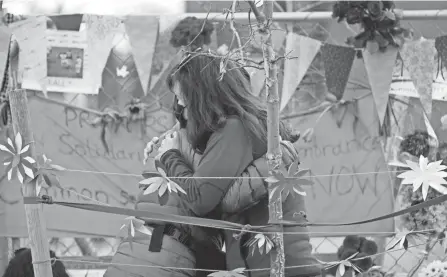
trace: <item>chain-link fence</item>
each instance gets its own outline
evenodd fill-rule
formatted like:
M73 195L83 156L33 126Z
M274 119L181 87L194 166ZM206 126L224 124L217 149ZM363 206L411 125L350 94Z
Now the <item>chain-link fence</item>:
M51 238L49 247L61 258L67 260L66 265L73 277L80 276L102 276L107 263L116 251L119 240L112 238ZM317 55L297 91L284 111L284 115L292 115L321 103L324 99L326 92L324 68L320 54ZM419 108L420 104L415 101L399 97L392 101L392 112L387 113L387 119L389 123L390 135L402 136L418 129L425 130L425 124ZM330 21L317 23L313 22L302 22L294 24L294 31L299 34L311 37L326 43L342 44L346 34L353 30L338 28ZM425 245L419 247L411 247L407 250L401 249L383 254L383 267L385 271L392 271L398 274L408 274L424 255ZM122 82L116 83L112 82L114 70L105 67L104 76L110 74L111 83L104 84L103 98L112 99L113 105L121 105L128 100L119 99L120 94L111 91L115 87L120 87L119 91L131 91L133 96L138 97L143 96L140 82ZM148 95L149 102L156 102L156 106L168 110L171 102L171 96L158 80L164 78L158 74L165 67L169 66L168 57L164 60L158 57L153 66L157 74L152 83L155 93ZM315 254L324 261L337 260L337 249L342 245L343 238L324 237L320 238L311 238ZM431 38L444 34L447 24L430 21L420 21L416 25L406 22L407 26L412 27L416 34ZM433 127L437 131L439 138L443 137L447 141L447 134L442 129L442 124L440 119L447 110L442 101L434 102L433 121ZM117 53L123 50L123 46L128 44L128 38L121 38L113 50L108 62L113 64L113 60L118 60L122 63L128 63L132 58L130 53ZM352 72L356 77L350 79L348 87L352 89L369 89L367 75ZM445 259L443 248L440 246L433 249L428 260ZM28 246L28 241L24 239L10 239L10 248L15 250L19 248ZM374 238L383 245L380 249L385 249L397 239L388 239L382 240ZM137 73L133 65L127 65L131 75ZM90 263L81 262L86 260L95 261ZM101 100L101 105L108 102ZM153 126L159 124L155 120ZM101 260L105 264L100 264Z

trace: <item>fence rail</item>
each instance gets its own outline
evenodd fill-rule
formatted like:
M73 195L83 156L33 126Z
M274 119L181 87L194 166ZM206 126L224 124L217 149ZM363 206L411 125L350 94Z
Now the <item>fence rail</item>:
M51 238L49 247L63 260L73 276L77 276L76 272L82 270L87 271L81 276L96 276L98 270L104 270L115 253L119 243L119 239L107 238ZM323 100L326 89L325 84L325 77L321 59L317 56L307 73L300 88L300 93L295 94L284 114L291 114L295 111L303 110L304 106L315 106ZM283 22L294 21L301 21L300 24L294 24L295 32L326 42L335 42L342 43L339 38L335 38L330 34L328 20L332 15L327 12L297 12L293 13L274 13L275 21ZM384 254L383 266L386 271L407 274L423 253L424 247L418 247ZM337 249L341 246L343 238L328 237L312 238L313 250L317 257L324 261L335 260ZM414 20L447 19L447 10L428 10L424 11L405 11L404 18ZM436 259L446 260L447 256L443 255L443 247L438 247L432 251L427 262ZM11 249L16 249L28 246L28 239L11 238ZM223 20L225 16L217 13L207 15L212 20ZM439 26L435 23L431 22L432 27L442 35L446 26ZM164 95L154 95L153 99L163 106L162 99ZM235 14L236 20L248 18L246 14ZM190 14L184 16L195 16L203 19L207 14ZM402 122L407 113L401 112L397 121ZM410 122L409 128L417 129L419 125ZM385 244L390 245L394 239L387 238ZM393 108L402 109L397 102ZM393 126L394 130L399 130L403 127ZM93 263L85 263L86 259ZM419 34L424 35L422 29Z

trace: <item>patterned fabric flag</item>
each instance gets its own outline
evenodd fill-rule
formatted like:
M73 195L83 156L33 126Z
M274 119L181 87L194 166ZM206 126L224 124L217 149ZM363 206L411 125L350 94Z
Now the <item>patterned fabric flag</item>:
M371 53L367 50L363 50L363 58L376 107L379 118L380 125L382 126L385 115L389 97L389 93L392 80L393 72L398 52L398 48L392 47L388 47L385 52L379 52Z
M447 35L445 36L437 37L435 41L435 47L442 60L442 64L443 62L444 66L447 66Z
M405 67L408 71L411 77L416 89L419 94L421 103L429 120L431 118L432 106L432 97L433 75L434 71L436 68L436 62L434 58L436 53L435 44L434 40L422 38L416 41L406 42L400 51L401 56Z
M85 14L83 19L86 25L87 39L88 48L90 52L90 57L91 61L90 63L92 75L92 87L93 89L92 94L97 94L99 86L101 85L101 76L111 50L114 38L120 27L123 28L122 21L120 18L114 16L102 15Z
M308 37L299 35L290 31L287 36L286 45L286 53L290 53L289 55L290 59L285 59L284 70L284 77L281 97L280 110L283 110L286 106L298 87L319 50L321 46L321 42Z
M155 52L155 47L158 39L159 31L159 17L155 16L127 16L124 22L127 34L129 38L132 49L132 52L143 90L146 95L150 85L150 81L153 56Z
M354 49L350 47L328 44L324 44L321 48L322 56L324 64L326 83L329 92L335 95L338 100L342 98L347 84L352 66L356 53Z

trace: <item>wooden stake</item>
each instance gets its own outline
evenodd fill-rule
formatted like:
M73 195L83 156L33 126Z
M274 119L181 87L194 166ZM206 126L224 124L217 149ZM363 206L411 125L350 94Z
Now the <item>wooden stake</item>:
M260 12L253 1L249 1L250 6L257 20L263 40L262 51L263 49L264 66L266 77L267 118L268 144L268 149L267 156L269 164L269 170L272 171L280 166L282 159L282 155L280 147L279 122L280 122L279 111L280 102L278 88L278 66L274 59L276 59L274 49L272 44L272 40L270 27L272 23L272 17L273 13L274 1L264 1L263 8L263 13ZM270 253L270 264L271 268L270 273L271 277L285 277L285 261L283 233L274 233L272 239L275 246ZM277 222L283 218L282 203L281 197L275 199L269 198L269 222ZM269 188L269 195L271 192L271 188Z
M8 238L6 237L0 237L0 273L1 275L5 271L9 261L9 255ZM0 17L3 17L4 12L2 8L3 1L0 1ZM4 25L2 20L0 20L0 26ZM6 205L5 203L1 204L0 203L0 207Z
M34 205L25 205L25 210L32 257L35 277L53 277L49 252L49 246L46 231L46 223L43 216L43 204ZM9 91L9 97L14 134L20 133L25 144L30 143L30 152L32 157L35 158L35 144L31 127L31 122L27 102L26 90L17 89L15 90ZM22 185L24 197L32 197L36 196L36 188L35 184L30 183L26 183Z

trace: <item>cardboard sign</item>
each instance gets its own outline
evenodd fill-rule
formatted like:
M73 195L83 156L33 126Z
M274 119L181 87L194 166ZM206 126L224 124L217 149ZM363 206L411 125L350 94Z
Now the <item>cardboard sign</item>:
M100 141L101 127L93 127L87 122L95 116L87 112L63 107L61 105L45 102L35 97L29 97L29 106L33 130L38 152L43 153L56 164L72 170L77 170L81 172L71 172L67 171L60 174L60 181L65 190L56 188L42 189L42 194L52 196L54 200L73 202L87 202L122 207L133 208L138 189L139 175L144 170L154 170L151 164L143 166L143 149L149 139L165 131L173 125L174 119L168 111L162 109L147 114L146 122L132 123L127 128L125 123L120 125L116 133L113 128L106 128L106 139L110 150L108 154ZM49 236L54 237L75 237L116 236L125 216L112 215L56 206L45 206L44 210ZM3 177L0 189L0 236L28 237L20 185L18 181L9 182ZM0 167L1 176L5 176L4 167ZM142 137L142 129L146 130L146 136ZM104 174L99 172L118 173L116 174ZM123 176L117 174L128 174Z
M302 168L309 168L314 184L306 189L307 193L306 200L308 218L310 222L321 223L343 223L364 220L393 212L394 199L391 180L381 147L378 131L378 118L375 110L372 95L358 101L358 109L349 103L346 112L341 108L330 111L322 117L315 129L313 142L298 145ZM325 235L338 236L351 232L361 232L367 234L394 231L394 219L366 224L342 227L319 227L311 228L313 232L319 232L315 236L321 236ZM303 130L313 126L319 113L292 121L294 127ZM366 92L356 91L356 95L361 95ZM354 114L358 114L358 119L356 123Z

